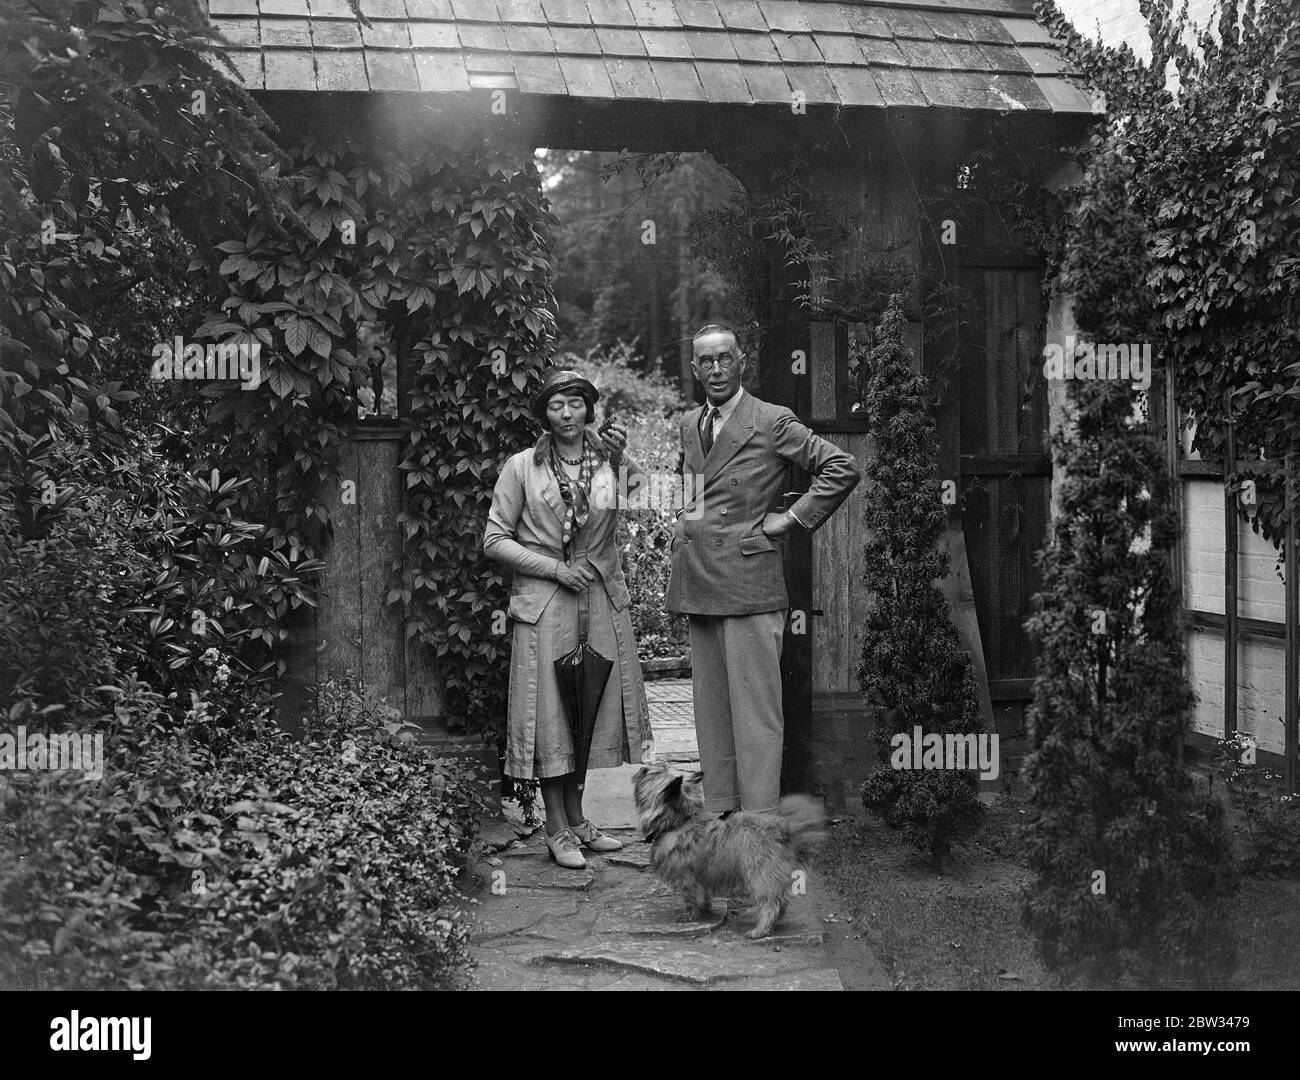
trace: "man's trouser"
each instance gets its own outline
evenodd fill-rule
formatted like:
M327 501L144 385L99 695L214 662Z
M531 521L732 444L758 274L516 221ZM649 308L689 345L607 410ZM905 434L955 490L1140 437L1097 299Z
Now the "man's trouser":
M783 742L782 689L780 659L786 610L738 616L689 616L695 723L704 782L705 810L717 812L738 808L756 812L774 810L779 800Z

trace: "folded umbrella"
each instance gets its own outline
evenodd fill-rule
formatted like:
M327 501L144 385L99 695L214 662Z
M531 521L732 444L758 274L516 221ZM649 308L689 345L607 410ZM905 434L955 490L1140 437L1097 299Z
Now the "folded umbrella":
M588 594L584 588L579 597L579 642L577 646L554 661L560 695L563 702L573 742L576 773L585 777L596 719L603 693L613 668L613 662L588 645Z

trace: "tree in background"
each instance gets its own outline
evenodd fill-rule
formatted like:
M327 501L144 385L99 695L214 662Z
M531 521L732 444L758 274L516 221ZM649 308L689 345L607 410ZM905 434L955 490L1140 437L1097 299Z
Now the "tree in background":
M727 286L722 278L691 253L689 238L690 225L703 211L727 203L740 184L727 170L702 154L619 155L605 152L551 151L540 157L545 189L559 223L554 238L557 279L559 350L580 354L613 346L619 340L635 342L644 354L646 370L664 374L678 382L689 375L684 366L691 335L702 324L725 317Z
M942 545L945 519L938 476L938 442L927 378L915 368L903 340L904 318L900 295L893 296L886 309L867 368L864 402L875 450L864 463L867 539L863 573L872 598L863 621L862 660L857 674L870 706L880 711L873 734L882 762L861 788L864 806L899 827L940 866L953 841L973 830L981 817L975 774L968 771L895 769L888 763L893 735L901 735L980 732L981 724L977 682L969 655L964 651L937 582L948 575L948 556Z

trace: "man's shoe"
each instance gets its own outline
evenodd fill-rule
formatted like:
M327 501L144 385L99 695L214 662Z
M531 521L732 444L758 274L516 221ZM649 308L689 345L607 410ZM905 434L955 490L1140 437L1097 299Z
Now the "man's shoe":
M621 850L623 846L620 841L603 834L588 820L584 819L582 823L575 826L571 825L570 830L587 848L593 851L603 853Z
M555 836L545 836L545 841L555 862L562 867L573 869L581 869L586 867L587 863L579 848L578 839L570 828L561 829Z

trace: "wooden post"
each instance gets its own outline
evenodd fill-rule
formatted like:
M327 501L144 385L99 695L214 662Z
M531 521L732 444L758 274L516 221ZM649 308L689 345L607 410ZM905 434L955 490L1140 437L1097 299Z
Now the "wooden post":
M1235 423L1229 418L1226 423L1223 465L1225 511L1224 515L1225 541L1224 573L1225 619L1224 702L1224 739L1231 739L1237 731L1238 647L1239 636L1238 613L1238 531L1236 494L1229 480L1236 467Z
M1175 378L1172 362L1167 362L1164 373L1164 400L1166 453L1168 458L1171 507L1177 519L1177 529L1171 553L1173 583L1180 607L1187 607L1184 578L1184 535L1182 485L1180 469L1180 446Z
M1293 452L1286 457L1284 482L1286 507L1285 560L1285 621L1284 784L1289 793L1296 794L1300 785L1300 761L1300 739L1298 735L1298 713L1300 709L1300 631L1297 626L1300 616L1300 554L1297 549L1300 544L1300 502L1297 491L1297 455Z

